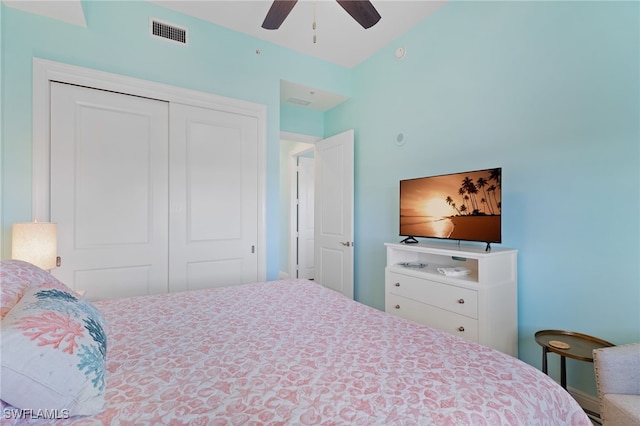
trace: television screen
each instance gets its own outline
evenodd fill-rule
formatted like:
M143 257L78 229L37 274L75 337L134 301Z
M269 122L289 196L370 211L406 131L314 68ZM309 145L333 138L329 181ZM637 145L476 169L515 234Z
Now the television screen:
M400 236L434 238L495 243L501 243L501 168L489 169L403 180L400 181Z

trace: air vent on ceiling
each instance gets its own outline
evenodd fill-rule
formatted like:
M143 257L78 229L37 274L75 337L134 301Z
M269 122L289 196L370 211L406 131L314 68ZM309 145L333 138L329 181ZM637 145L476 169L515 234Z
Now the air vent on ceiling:
M188 29L154 19L151 19L151 35L162 38L178 43L187 45Z
M303 106L307 106L312 103L310 101L298 98L292 97L291 97L287 99L287 102L293 104Z

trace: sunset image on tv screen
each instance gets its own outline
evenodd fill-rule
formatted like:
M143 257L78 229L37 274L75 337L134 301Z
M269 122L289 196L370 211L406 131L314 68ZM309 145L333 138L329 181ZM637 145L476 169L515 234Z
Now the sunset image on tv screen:
M400 181L400 235L407 236L488 242L501 242L501 181L502 177L501 168L490 169L405 180Z

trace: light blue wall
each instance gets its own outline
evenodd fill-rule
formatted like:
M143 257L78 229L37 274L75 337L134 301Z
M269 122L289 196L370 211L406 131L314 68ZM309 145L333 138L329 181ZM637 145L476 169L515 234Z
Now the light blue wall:
M2 188L5 177L2 172L4 160L3 161L4 156L2 148L2 138L5 119L4 110L4 88L5 84L4 79L4 59L2 53L5 49L4 42L4 35L1 27L4 19L4 8L0 6L0 188ZM0 193L0 260L2 257L3 252L2 247L5 234L3 224L3 209L4 201L1 191Z
M286 132L296 133L309 136L324 137L324 131L325 127L324 118L324 113L293 106L282 104L280 110L280 130Z
M10 256L10 228L12 223L32 220L31 205L31 183L32 58L36 57L169 84L267 105L267 278L276 278L278 273L279 233L279 91L281 79L345 95L350 95L350 74L348 70L212 24L143 1L115 2L90 1L83 4L87 24L85 28L1 6L2 56L2 105L4 112L2 119L2 258ZM189 28L190 39L187 47L149 37L149 16Z
M503 246L519 249L519 308L520 358L539 368L542 354L532 335L539 329L562 329L591 334L618 344L640 340L640 257L639 10L638 2L455 2L448 5L354 70L352 99L326 114L327 135L354 127L356 132L356 299L379 308L384 308L384 241L398 241L398 183L400 179L499 166L503 167ZM569 385L595 395L592 364L569 360ZM393 55L398 46L407 47L406 57L399 61ZM406 144L400 147L395 144L398 133L404 134ZM549 361L557 379L558 358Z

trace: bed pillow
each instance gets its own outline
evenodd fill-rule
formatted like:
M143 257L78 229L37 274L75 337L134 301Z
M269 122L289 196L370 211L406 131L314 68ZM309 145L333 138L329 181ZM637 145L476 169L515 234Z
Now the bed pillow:
M44 285L28 288L21 299L9 312L2 322L1 339L1 368L2 386L0 390L0 399L17 408L29 410L64 410L69 416L98 414L104 406L106 350L106 322L95 306L88 301L79 297L71 290L66 291Z
M3 319L10 310L12 308L17 304L22 297L25 291L30 287L30 283L26 283L22 282L18 283L6 283L2 282L0 285L0 319Z
M70 289L48 272L34 265L24 261L18 260L4 260L0 262L0 319L5 317L8 312L18 303L24 293L29 287L38 286L45 283L54 288L59 288L65 290Z

